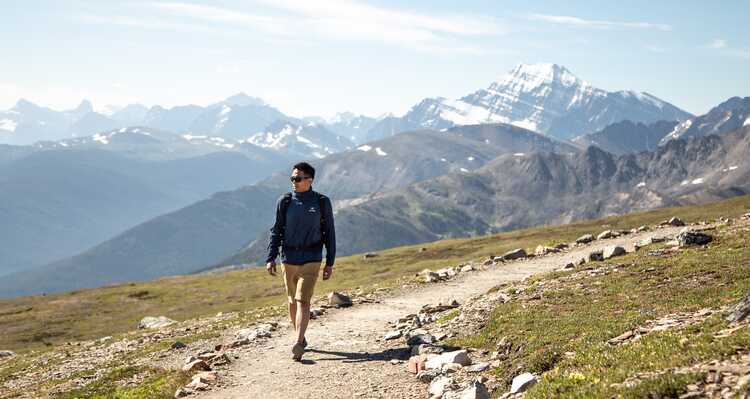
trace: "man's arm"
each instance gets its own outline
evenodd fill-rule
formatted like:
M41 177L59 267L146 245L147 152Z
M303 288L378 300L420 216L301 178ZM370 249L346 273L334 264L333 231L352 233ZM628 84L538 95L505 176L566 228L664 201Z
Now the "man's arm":
M284 218L282 214L281 215L282 209L283 197L277 201L275 221L274 224L270 230L270 236L268 248L268 256L265 263L274 262L279 254L279 248L283 240L285 231L285 227L283 224Z
M331 268L334 264L336 252L336 244L334 220L331 201L327 196L323 202L323 210L322 210L325 223L323 234L323 243L326 249L326 266Z

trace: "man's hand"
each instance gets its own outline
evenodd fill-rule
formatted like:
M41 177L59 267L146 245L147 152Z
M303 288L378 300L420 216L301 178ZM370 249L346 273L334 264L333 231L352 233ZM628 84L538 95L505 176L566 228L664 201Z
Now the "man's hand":
M333 270L333 266L328 266L328 265L324 267L323 272L323 280L327 280L332 276Z
M276 276L276 266L275 262L271 261L273 262L269 262L266 264L266 268L268 272L271 276Z

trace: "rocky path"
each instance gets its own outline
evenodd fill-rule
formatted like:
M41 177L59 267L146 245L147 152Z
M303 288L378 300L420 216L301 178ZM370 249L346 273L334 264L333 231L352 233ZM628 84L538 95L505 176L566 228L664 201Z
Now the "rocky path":
M612 245L623 246L630 252L638 241L649 238L676 235L682 227L666 227L660 229L598 241L560 253L499 264L486 270L463 273L446 282L425 285L413 290L399 291L377 303L363 304L327 312L324 317L311 321L307 336L310 345L301 363L291 361L292 332L287 322L260 346L244 352L220 376L220 383L205 392L198 392L191 397L206 398L300 398L314 397L337 398L382 398L427 397L425 384L418 382L403 363L393 359L407 360L402 351L387 350L383 340L384 335L389 329L388 323L411 313L417 313L424 304L433 304L453 298L461 302L471 296L483 293L500 283L520 280L531 275L555 270L570 262L574 262L591 252Z

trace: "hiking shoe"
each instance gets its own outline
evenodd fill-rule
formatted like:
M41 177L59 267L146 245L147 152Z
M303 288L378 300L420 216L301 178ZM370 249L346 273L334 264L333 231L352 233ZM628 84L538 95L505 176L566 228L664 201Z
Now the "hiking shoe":
M298 343L294 343L296 344L292 347L292 359L296 361L301 361L302 356L304 352L304 349L302 345Z

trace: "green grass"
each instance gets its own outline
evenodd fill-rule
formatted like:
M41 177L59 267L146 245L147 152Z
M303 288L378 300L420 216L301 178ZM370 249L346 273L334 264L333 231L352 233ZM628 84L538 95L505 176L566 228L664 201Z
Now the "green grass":
M539 300L512 301L500 305L494 310L486 327L477 335L456 339L451 343L494 350L503 337L512 343L510 354L493 372L508 384L520 370L544 375L541 381L528 392L527 398L558 397L596 398L603 397L670 397L685 391L685 386L700 377L694 374L657 373L668 368L686 366L710 359L725 358L750 345L750 328L744 328L725 338L715 338L714 334L727 326L721 315L714 315L702 322L686 328L648 334L636 341L614 347L606 341L651 320L673 312L693 312L706 307L715 308L736 302L745 293L750 292L750 232L721 233L707 249L689 249L668 257L649 257L646 250L604 262L611 265L621 265L617 271L595 276L571 278L572 272L554 273L530 279L531 291L540 290L539 283L545 283L545 288ZM627 378L641 372L653 372L658 374L634 386L619 386ZM652 267L657 270L647 272Z
M0 301L0 325L4 326L0 338L0 348L23 353L33 350L40 351L70 341L91 339L109 335L117 335L134 329L141 318L148 315L163 315L180 320L212 315L220 311L263 312L260 316L279 312L279 308L268 309L285 303L282 278L268 276L263 269L247 269L214 274L168 277L146 282L136 282L50 295L24 297ZM328 281L320 281L316 290L320 295L332 290L369 289L397 285L401 279L425 268L437 268L455 265L470 259L481 259L519 247L532 250L539 244L571 241L585 233L597 233L605 229L621 229L656 223L675 215L687 221L710 220L722 216L735 216L750 211L750 196L743 196L712 204L659 210L585 221L566 225L538 227L473 238L453 239L380 251L379 256L363 260L360 254L338 259L333 278ZM418 251L423 246L427 251Z
M53 396L56 399L77 399L81 398L102 399L171 399L178 388L185 385L189 380L188 374L180 371L151 368L141 368L131 366L113 369L106 375L80 389ZM120 386L123 382L136 375L146 373L144 380L135 386L127 387Z

